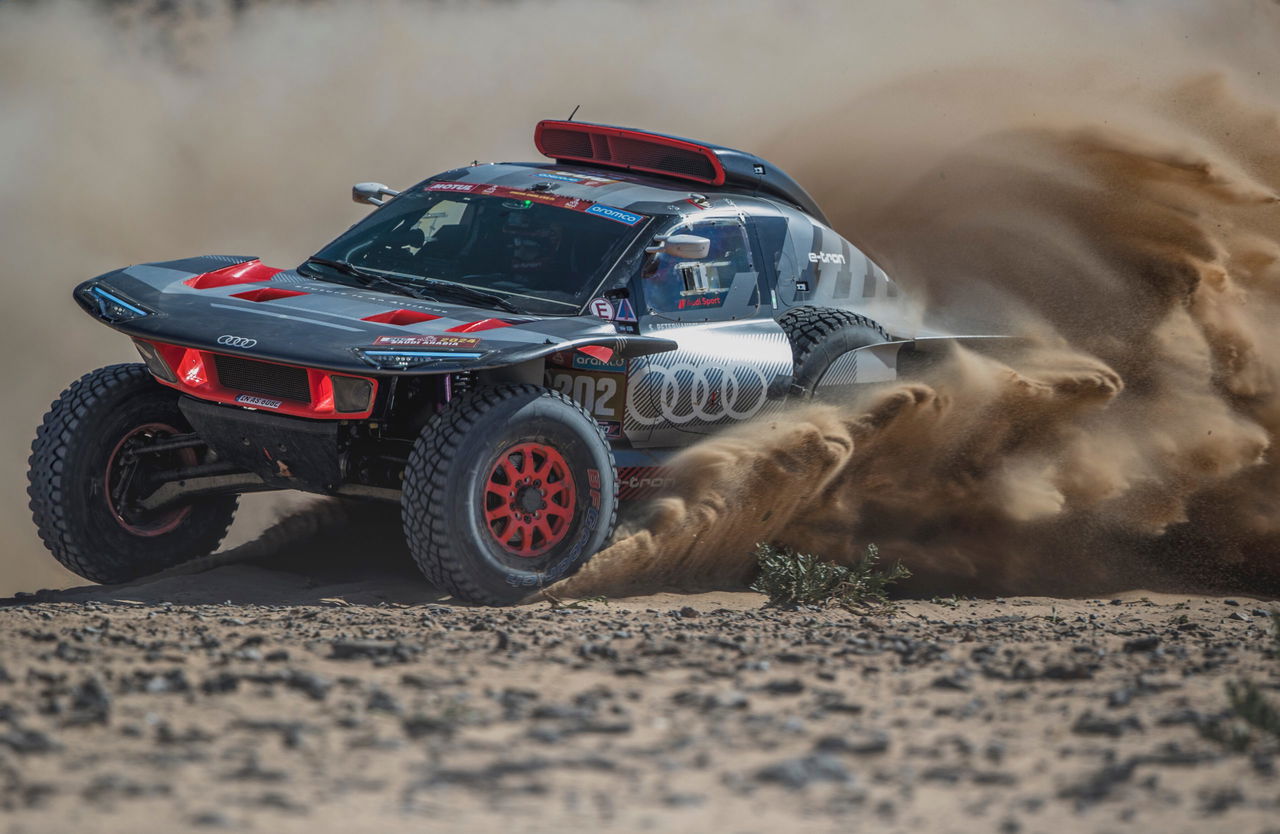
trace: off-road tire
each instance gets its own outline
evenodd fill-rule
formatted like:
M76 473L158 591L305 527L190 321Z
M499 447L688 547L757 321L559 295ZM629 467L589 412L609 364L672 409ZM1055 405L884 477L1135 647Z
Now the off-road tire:
M403 527L410 552L427 579L464 601L492 605L514 604L538 589L574 573L608 541L616 525L618 481L611 448L597 422L575 401L559 392L528 383L484 387L460 396L429 421L415 443L406 467L402 498ZM501 545L487 518L492 483L500 461L521 444L543 444L555 450L572 474L575 501L567 530L549 551L537 556L517 556Z
M850 350L889 341L888 335L878 323L866 317L850 311L828 308L804 306L790 309L779 318L779 323L789 338L793 353L793 370L790 394L796 398L812 398L818 382L834 360Z
M179 394L157 383L141 363L113 365L88 373L67 388L51 406L38 429L29 460L28 487L29 505L40 537L61 565L93 582L113 584L130 581L211 553L221 542L236 512L237 496L196 498L173 528L159 534L137 535L117 519L108 503L104 481L120 440L144 424L161 423L187 433L192 430L178 408Z

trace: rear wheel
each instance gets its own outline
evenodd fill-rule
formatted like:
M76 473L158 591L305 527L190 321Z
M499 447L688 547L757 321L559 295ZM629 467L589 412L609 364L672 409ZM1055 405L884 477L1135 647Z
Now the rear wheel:
M105 583L125 582L213 552L227 531L238 503L235 496L208 497L165 509L147 511L138 504L156 486L151 475L197 464L197 453L192 447L152 453L145 449L170 436L192 431L178 407L178 394L157 383L141 363L105 367L85 375L55 400L37 432L30 459L28 496L40 537L61 564L88 580Z
M847 310L806 306L790 309L778 320L792 344L794 365L791 390L792 397L808 398L813 396L818 383L837 358L851 350L888 341L888 336L882 327L871 319Z
M416 562L430 581L465 601L497 605L515 603L536 589L572 574L609 540L617 518L617 477L611 449L598 425L577 403L559 393L533 385L506 385L480 389L456 399L425 427L410 456L406 470L402 502L406 539Z

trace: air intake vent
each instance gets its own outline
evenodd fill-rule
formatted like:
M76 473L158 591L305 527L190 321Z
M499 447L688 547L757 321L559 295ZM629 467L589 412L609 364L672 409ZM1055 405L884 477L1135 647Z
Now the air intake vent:
M644 132L584 123L541 121L535 130L535 144L544 155L560 161L578 161L642 172L653 173L714 185L724 185L725 170L715 152L708 147L678 139Z
M579 130L569 130L553 128L547 128L542 131L540 139L539 151L550 157L566 159L572 158L581 159L591 159L595 158L590 134Z
M280 399L304 403L310 403L311 397L307 369L218 354L214 354L214 362L219 384L228 389Z
M274 287L269 287L232 294L232 297L255 302L265 302L306 295L306 292Z

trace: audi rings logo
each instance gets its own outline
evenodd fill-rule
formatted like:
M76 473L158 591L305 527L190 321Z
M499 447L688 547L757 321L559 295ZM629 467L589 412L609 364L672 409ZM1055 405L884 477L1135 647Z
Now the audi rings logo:
M752 366L742 365L724 368L700 366L690 363L678 363L670 366L648 364L628 381L628 412L631 420L643 426L654 426L664 424L682 425L692 422L715 422L725 419L740 421L754 416L764 406L768 380L762 371Z
M222 335L217 339L217 343L225 346L246 349L254 347L257 343L256 339L230 335Z

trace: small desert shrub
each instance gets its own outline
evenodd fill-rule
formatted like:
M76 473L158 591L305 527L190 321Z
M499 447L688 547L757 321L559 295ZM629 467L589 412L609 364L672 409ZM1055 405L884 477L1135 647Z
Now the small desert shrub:
M1223 745L1232 751L1241 752L1259 745L1275 748L1280 742L1280 703L1268 699L1256 684L1247 680L1227 682L1226 687L1229 705L1229 713L1225 718L1209 721L1200 728L1202 735Z
M874 544L868 546L863 557L854 566L843 566L810 554L798 553L788 548L779 548L769 544L759 544L755 553L759 566L759 574L751 588L769 596L770 604L777 606L793 606L803 604L831 604L849 607L881 604L887 601L887 588L896 581L908 578L911 573L898 562L885 571L878 570L878 550Z
M1280 610L1271 610L1269 614L1270 623L1269 628L1272 639L1270 653L1275 658L1280 659Z

